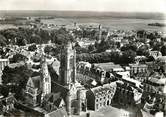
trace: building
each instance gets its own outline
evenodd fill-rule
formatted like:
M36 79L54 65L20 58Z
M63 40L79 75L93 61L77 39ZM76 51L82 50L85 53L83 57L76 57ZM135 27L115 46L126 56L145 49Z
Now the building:
M131 76L135 76L135 75L143 73L147 73L148 67L146 64L129 64L130 70L130 72Z
M143 83L144 85L144 91L149 93L158 94L165 95L166 93L166 76L165 78L164 74L161 74L157 72L154 72L153 74L149 76L146 80L145 79Z
M70 89L72 84L74 84L76 81L75 82L76 78L75 80L76 76L75 78L76 72L76 51L72 48L72 44L70 43L69 42L66 46L65 45L61 51L61 56L60 71L60 79L59 77L60 84L65 85L63 86L67 86L68 89Z
M76 77L76 52L74 48L73 50L72 43L68 42L67 45L64 46L61 51L61 55L60 72L59 81L60 83L58 84L61 89L63 89L58 91L60 92L64 91L64 93L62 93L65 102L66 108L69 117L70 116L73 114L80 114L81 109L86 111L86 100L85 96L83 96L81 96L85 94L86 91L82 91L82 87L83 88L78 82L77 84ZM65 95L63 94L66 93Z
M162 56L161 52L159 51L149 51L149 53L150 55L148 56L151 56L155 59Z
M42 92L42 100L45 95L46 97L46 95L51 93L51 79L50 74L48 70L48 66L46 61L44 57L44 61L43 59L41 64L42 64L41 70L42 76L42 89L43 87Z
M41 88L42 90L41 76L38 76L34 77L30 77L28 80L27 85L26 83L25 95L26 103L27 103L32 106L39 106L41 102L41 95L42 91Z
M77 66L77 76L76 74L77 78L76 76L78 82L79 82L84 85L88 83L89 84L88 82L91 81L95 81L102 84L104 83L106 75L106 72L105 71L101 69L97 69L88 67L85 65L85 66L80 64L80 65Z
M158 69L162 70L163 73L166 73L166 56L160 56L162 57L158 57L155 62L157 64L158 68Z
M0 59L0 84L2 84L2 78L1 78L3 70L4 70L5 66L8 66L9 64L9 59Z
M118 64L115 64L111 62L107 63L102 63L94 64L94 68L98 70L99 69L103 70L104 72L105 70L105 77L112 76L112 73L114 73L122 76L122 78L130 78L130 69L126 67L127 68L124 68Z
M41 62L41 72L40 70L41 75L40 76L30 77L27 82L26 87L26 89L24 91L25 96L27 104L28 104L35 107L36 106L42 105L41 104L43 100L43 99L46 95L51 93L51 79L50 75L48 71L48 67L46 62L45 59Z
M112 101L112 99L115 93L116 89L116 82L115 82L108 84L104 84L103 86L99 86L92 88L91 89L87 91L86 95L87 99L87 107L89 110L93 110L96 111L103 107L110 106Z
M114 96L112 102L113 104L117 104L117 103L121 105L130 105L131 106L135 104L134 99L134 94L132 88L129 86L124 85L124 82L117 82L117 88Z
M9 93L10 94L6 97L5 97L1 95L0 96L0 115L7 112L13 111L15 109L14 105L16 101L13 94Z

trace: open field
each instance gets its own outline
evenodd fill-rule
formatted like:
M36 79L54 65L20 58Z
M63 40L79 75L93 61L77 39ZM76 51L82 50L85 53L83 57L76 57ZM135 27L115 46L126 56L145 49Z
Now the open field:
M163 23L166 21L164 20L160 20L146 19L142 19L120 18L111 18L107 17L103 18L104 17L98 18L91 17L93 18L63 18L47 19L43 19L42 22L45 23L50 23L58 25L66 25L70 24L71 25L75 22L79 24L80 23L88 23L86 24L93 23L97 23L101 24L105 27L108 27L113 30L117 29L128 30L138 30L142 29L147 30L152 30L161 31L165 28L161 27L151 26L148 26L148 23L155 23L153 22Z

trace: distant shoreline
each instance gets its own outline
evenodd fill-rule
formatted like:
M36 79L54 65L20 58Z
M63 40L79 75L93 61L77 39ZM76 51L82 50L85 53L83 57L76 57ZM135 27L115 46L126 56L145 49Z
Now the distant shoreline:
M154 26L161 27L165 27L166 25L166 24L162 23L149 23L148 26Z

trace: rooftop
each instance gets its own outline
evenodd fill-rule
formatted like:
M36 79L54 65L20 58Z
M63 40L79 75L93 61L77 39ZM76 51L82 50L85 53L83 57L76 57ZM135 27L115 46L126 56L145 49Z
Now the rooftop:
M117 65L111 62L107 62L109 63L94 63L94 67L99 68L100 68L106 71L110 71L114 69L116 69L123 68L119 65Z

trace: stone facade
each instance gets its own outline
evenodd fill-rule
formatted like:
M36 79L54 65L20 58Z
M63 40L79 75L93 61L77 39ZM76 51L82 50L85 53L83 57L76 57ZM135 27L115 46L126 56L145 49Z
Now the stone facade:
M115 95L113 99L113 103L118 103L122 105L131 105L129 106L134 105L135 101L134 103L134 94L132 88L128 86L126 86L122 84L118 83L117 85L117 89L115 93Z
M112 82L114 83L106 84L102 86L95 87L89 90L86 95L87 95L87 108L90 110L96 110L94 111L98 110L103 107L110 106L112 101L112 99L115 93L116 89L116 82Z
M44 59L41 63L41 72L40 70L41 75L40 76L30 77L27 82L26 87L26 89L24 91L27 104L29 104L33 106L36 106L41 105L42 102L44 97L49 94L51 93L51 79L48 69L47 64L45 60Z
M25 91L24 90L25 95L26 103L32 106L36 106L40 105L41 101L41 95L42 91L41 88L42 90L41 77L39 76L35 77L33 77L29 78L27 83Z
M131 76L135 76L135 75L143 73L147 73L148 67L146 64L129 64L130 68L130 72Z

